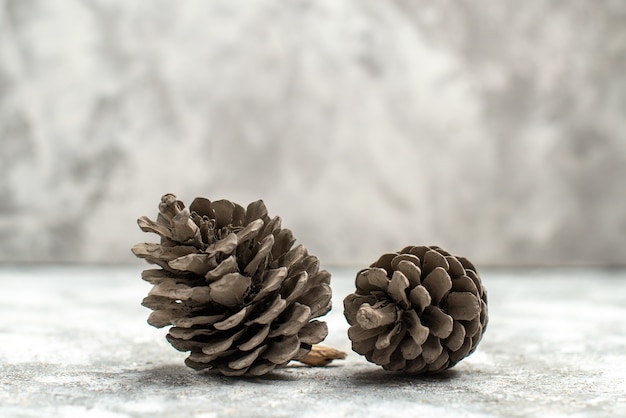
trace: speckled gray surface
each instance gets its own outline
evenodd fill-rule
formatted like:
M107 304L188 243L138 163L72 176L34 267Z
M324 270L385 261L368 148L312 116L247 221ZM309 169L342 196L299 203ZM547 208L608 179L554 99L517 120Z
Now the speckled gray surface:
M110 417L196 416L201 417L396 417L430 416L449 417L500 416L625 416L626 408L626 271L554 270L482 271L482 276L490 297L490 325L476 353L443 375L430 377L413 377L386 372L351 352L346 360L328 368L288 367L263 378L240 379L206 375L187 368L182 364L185 355L172 349L164 339L165 330L157 330L144 323L149 311L138 304L150 286L139 279L141 267L105 268L94 266L68 267L0 267L0 368L0 416L15 417L67 416ZM332 268L335 307L327 318L331 330L326 344L350 351L346 333L347 325L342 316L340 299L352 289L353 270Z

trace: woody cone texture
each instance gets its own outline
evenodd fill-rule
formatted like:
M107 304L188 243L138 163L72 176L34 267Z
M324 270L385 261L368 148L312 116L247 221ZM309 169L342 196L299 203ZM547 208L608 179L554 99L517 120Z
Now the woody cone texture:
M354 351L365 356L370 361L392 371L404 371L410 373L434 373L452 367L475 350L487 326L487 295L474 266L466 258L453 256L439 247L410 246L397 253L384 254L371 267L360 271L356 278L356 292L344 298L344 313L350 325L348 333Z
M300 245L292 248L295 241L291 230L281 228L280 217L270 218L262 201L253 202L246 208L227 200L210 201L204 198L195 198L188 210L174 195L168 194L162 197L156 222L144 216L137 220L142 231L156 233L161 237L161 242L137 244L132 250L135 255L161 267L142 272L142 278L154 285L142 304L153 310L147 322L158 328L172 325L166 338L177 350L191 352L185 363L193 369L207 369L227 375L262 375L308 353L312 345L322 341L327 335L326 323L312 319L328 313L331 306L330 273L319 270L319 260Z

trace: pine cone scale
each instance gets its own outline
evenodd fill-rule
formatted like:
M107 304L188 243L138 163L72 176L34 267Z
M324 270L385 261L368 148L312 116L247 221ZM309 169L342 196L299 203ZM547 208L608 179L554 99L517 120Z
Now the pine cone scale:
M258 250L253 259L249 262L244 271L244 273L248 275L252 275L256 272L259 267L267 258L269 254L274 243L274 235L269 235L260 242L260 246Z
M441 354L443 350L443 346L441 345L440 340L433 336L429 336L424 344L422 348L422 356L426 364L430 364L434 362Z
M287 304L289 305L296 301L303 293L306 288L308 280L308 274L306 271L302 271L302 272L286 280L281 290L281 296L285 299Z
M264 224L262 219L256 219L256 220L246 225L243 229L236 233L239 242L242 242L250 240L258 235L260 231Z
M430 294L426 288L422 285L418 285L411 290L409 296L412 306L417 312L423 312L425 308L431 304L432 300Z
M195 349L201 349L204 344L200 342L193 340L184 340L175 338L168 333L166 336L167 341L175 348L179 351L183 352L187 351L191 351Z
M211 206L215 214L216 228L220 229L233 224L233 214L235 207L234 203L227 200L219 200L211 202Z
M245 296L249 291L252 281L250 277L244 276L236 272L225 274L224 276L208 285L209 293L211 301L225 307L232 308L242 305Z
M326 284L329 285L331 277L330 273L324 270L322 270L315 274L314 271L308 271L310 277L309 284L312 287L316 287L322 284ZM313 267L319 268L319 262Z
M234 256L231 255L227 258L223 260L218 264L204 274L204 277L207 282L213 282L230 273L235 273L238 269L237 263Z
M149 219L148 217L143 216L138 219L138 224L141 230L144 232L154 233L166 239L172 239L171 231L166 227L160 224Z
M242 351L248 351L253 349L257 347L266 340L268 336L270 331L270 325L265 325L253 334L249 339L239 343L237 348Z
M406 277L402 272L396 270L393 274L388 286L388 290L389 294L393 299L401 308L406 309L410 308L410 303L407 297L406 291L410 284L409 280Z
M473 280L470 279L469 276L463 275L456 278L452 281L452 290L455 292L469 292L473 294L478 297L480 297L479 292Z
M466 275L465 268L461 262L455 257L450 256L446 256L446 259L448 263L449 267L448 272L451 277L458 277L456 278Z
M424 311L423 315L425 324L431 334L441 339L445 339L452 333L454 320L451 316L446 314L438 307L430 305Z
M247 370L245 374L252 376L261 376L268 373L277 367L277 365L273 363L269 362L262 363L258 363L252 366ZM223 370L219 370L223 373Z
M225 331L237 326L240 324L246 319L249 309L248 307L243 307L241 310L234 314L229 316L225 319L219 322L214 323L213 326L216 330Z
M421 345L418 345L413 338L405 338L402 342L400 347L402 356L405 360L414 360L422 353L422 349Z
M179 318L172 318L170 322L173 326L184 328L190 328L197 325L211 325L215 324L224 319L224 315L214 315L212 316L198 316Z
M475 296L469 292L454 292L449 295L446 300L447 310L452 317L457 320L471 320L477 317L480 313L480 304Z
M441 267L445 271L449 270L449 264L444 256L438 252L433 250L430 250L425 253L423 260L422 267L422 272L427 275L437 267Z
M332 292L330 287L327 283L323 283L318 286L309 288L297 301L310 307L311 309L311 318L316 318L328 312L331 308L331 300Z
M302 343L310 345L316 344L320 342L324 339L328 332L328 328L325 322L315 320L307 323L299 332L298 335ZM311 316L309 313L309 317Z
M293 335L272 340L267 350L263 353L262 357L277 365L281 365L286 363L295 357L300 348L300 341L297 335Z
M413 263L420 262L417 260L403 258L397 265L397 271L401 272L409 281L411 287L417 286L421 284L421 271L419 267Z
M465 328L458 322L453 322L453 327L452 331L448 337L442 343L452 351L457 351L463 344L466 335Z
M268 217L268 212L263 201L259 200L249 204L246 210L246 215L244 219L244 225L248 225L259 220L265 222Z
M286 300L282 299L280 295L276 295L275 299L272 302L269 306L265 308L262 314L256 318L247 322L246 321L246 325L261 324L265 325L271 323L286 309L287 305Z
M194 273L200 275L206 274L212 267L215 263L208 254L202 254L192 253L187 255L176 258L167 263L171 270Z
M240 330L228 336L219 338L215 338L208 342L204 344L201 350L205 355L210 356L220 354L231 348L235 340L242 336L245 330Z
M265 271L264 280L261 284L260 289L256 295L252 300L252 304L258 302L279 289L281 284L287 276L288 272L287 268L279 268Z
M249 368L259 356L259 355L263 353L267 348L266 346L262 346L236 359L229 362L228 365L229 368L235 370L240 370Z
M360 342L376 337L383 331L379 328L374 328L368 329L364 328L359 325L351 325L348 330L348 335L350 339L354 342Z
M433 269L425 278L421 284L427 289L431 299L431 303L438 304L442 299L452 288L452 281L444 268L438 266Z
M239 241L236 233L228 233L225 237L216 241L212 244L207 247L204 251L207 255L211 256L215 256L219 253L229 255L233 253L239 243Z
M408 332L416 344L420 345L424 344L427 339L429 334L429 330L427 327L423 326L417 314L413 310L409 310L404 312L404 322Z
M280 336L291 336L298 333L310 319L311 309L310 307L295 302L291 307L288 313L288 321L281 324L269 334L269 338Z

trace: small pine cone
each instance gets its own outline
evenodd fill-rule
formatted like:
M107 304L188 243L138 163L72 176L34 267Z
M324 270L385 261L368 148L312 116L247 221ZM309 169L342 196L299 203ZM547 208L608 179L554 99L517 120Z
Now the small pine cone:
M397 253L384 254L374 264L358 273L356 279L356 292L344 298L344 314L351 326L348 331L353 350L387 370L414 373L435 373L451 367L473 352L481 339L488 322L487 305L487 294L473 264L463 257L453 256L439 247L409 246Z
M227 200L212 201L197 197L188 210L174 195L168 194L162 197L156 222L144 217L137 219L142 231L157 233L161 238L160 244L138 244L131 249L135 255L162 268L143 271L142 278L154 285L142 304L153 310L147 322L158 328L173 325L166 338L177 350L191 352L185 363L193 369L208 369L227 375L259 376L308 354L312 346L325 338L328 332L326 322L310 320L328 313L331 306L330 274L324 270L320 271L318 258L309 254L302 244L292 248L295 240L290 229L282 229L280 217L270 218L262 201L253 202L246 208Z

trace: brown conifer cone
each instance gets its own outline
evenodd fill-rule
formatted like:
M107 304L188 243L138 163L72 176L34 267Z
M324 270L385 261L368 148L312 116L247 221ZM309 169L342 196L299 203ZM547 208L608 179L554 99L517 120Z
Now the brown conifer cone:
M307 355L313 345L323 340L328 333L326 323L314 319L327 313L331 306L330 273L319 269L319 260L300 245L293 247L295 240L291 231L281 228L280 217L270 218L262 200L251 203L245 208L227 200L212 201L197 197L188 209L171 193L162 197L156 222L144 216L137 220L142 231L156 233L161 237L160 243L144 243L135 245L132 250L135 255L161 267L142 272L142 278L154 285L142 304L153 310L147 322L158 328L172 325L166 338L177 350L191 352L185 363L193 369L207 369L227 375L258 376Z
M370 267L360 271L356 277L356 292L349 295L344 299L344 314L351 326L348 331L353 350L387 370L414 373L434 373L452 367L475 350L488 324L487 294L473 264L463 257L454 256L439 247L409 246L397 253L384 254Z

